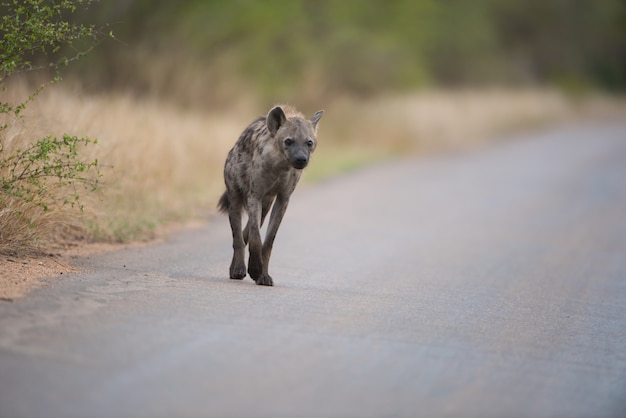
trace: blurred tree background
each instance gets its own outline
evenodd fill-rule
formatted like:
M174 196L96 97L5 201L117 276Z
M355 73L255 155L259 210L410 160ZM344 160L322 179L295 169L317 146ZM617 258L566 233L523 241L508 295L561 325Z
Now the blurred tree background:
M622 0L583 1L579 0L301 0L191 0L183 1L155 0L106 0L93 5L80 16L83 21L100 25L109 24L119 42L105 42L71 69L89 91L120 90L177 101L186 105L218 106L227 105L243 95L259 98L264 102L287 101L310 104L342 95L362 97L423 87L506 86L533 86L555 85L573 93L595 90L622 92L626 89L626 3Z
M593 113L612 112L624 119L623 94L626 90L626 4L624 0L51 0L0 0L0 18L25 31L26 39L39 46L42 37L28 28L33 15L54 6L77 4L76 14L67 9L44 29L53 34L65 27L84 25L99 36L73 37L62 46L58 41L27 53L19 74L4 83L0 103L30 103L21 118L0 119L0 152L23 155L38 138L75 132L86 138L98 138L98 144L81 150L80 160L98 162L100 191L80 194L86 209L78 216L64 205L47 211L25 225L6 215L27 213L38 207L18 207L0 212L1 238L10 249L18 242L61 241L78 236L111 241L127 241L150 235L159 225L209 214L223 190L223 159L251 116L276 103L292 102L307 115L324 107L327 111L323 121L324 141L306 175L310 179L325 178L392 155L464 148L515 130ZM64 81L59 88L47 89L32 102L30 92L56 75L56 63L65 63L67 58L73 62L61 71ZM13 66L6 32L0 34L0 59L7 69ZM68 194L59 192L57 198L64 202ZM9 235L7 225L17 232Z

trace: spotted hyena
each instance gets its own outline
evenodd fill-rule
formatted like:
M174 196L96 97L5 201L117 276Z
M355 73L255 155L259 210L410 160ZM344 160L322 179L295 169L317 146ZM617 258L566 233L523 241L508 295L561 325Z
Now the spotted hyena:
M224 174L226 189L218 204L220 211L228 214L232 231L234 252L229 273L231 279L242 279L246 276L245 247L249 243L248 272L253 280L260 285L272 286L273 282L268 272L268 266L274 240L279 226L287 208L289 200L317 144L317 125L324 112L319 110L309 121L293 107L282 105L272 108L266 116L259 117L245 129L228 155L225 163ZM273 204L273 208L270 218L264 242L261 241L260 227ZM244 208L248 215L247 225L242 231L242 212Z

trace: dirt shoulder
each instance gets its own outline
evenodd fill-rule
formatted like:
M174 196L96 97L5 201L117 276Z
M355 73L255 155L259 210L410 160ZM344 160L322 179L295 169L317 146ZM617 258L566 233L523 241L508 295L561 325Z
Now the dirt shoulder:
M154 239L144 242L138 242L122 244L98 243L79 243L49 252L35 255L12 256L8 255L0 255L0 302L11 302L18 298L26 296L30 292L40 287L52 284L55 280L62 279L71 273L77 271L75 264L76 259L92 255L121 250L134 247L152 245L163 241L171 234L188 229L199 228L207 223L203 221L192 221L181 224L175 224L164 227L156 233Z
M57 277L62 276L74 271L70 264L61 256L56 255L42 256L35 257L22 257L0 256L0 263L0 301L11 301L24 295L43 284L42 278Z
M52 252L25 256L18 256L0 255L0 301L9 302L26 295L31 291L50 282L49 279L54 280L66 276L70 273L76 271L72 261L77 258L121 249L138 244L81 244L72 246Z

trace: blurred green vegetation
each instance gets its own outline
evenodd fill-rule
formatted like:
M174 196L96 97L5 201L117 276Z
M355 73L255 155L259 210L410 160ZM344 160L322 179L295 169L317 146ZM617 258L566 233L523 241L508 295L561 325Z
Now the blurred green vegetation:
M97 25L109 24L119 42L106 41L73 68L87 88L131 90L136 93L174 98L184 103L221 105L246 92L269 102L289 100L313 104L330 95L366 96L429 86L453 87L494 85L517 86L555 85L574 92L596 89L623 92L626 88L626 5L623 0L582 1L568 0L289 0L107 0L92 5L80 18Z

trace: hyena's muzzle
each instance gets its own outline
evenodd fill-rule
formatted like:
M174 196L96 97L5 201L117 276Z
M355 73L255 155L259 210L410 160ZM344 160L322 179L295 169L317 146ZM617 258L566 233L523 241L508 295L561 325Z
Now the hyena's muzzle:
M293 168L298 169L304 169L308 165L311 152L314 146L314 142L310 139L300 140L290 138L286 138L284 142L288 161Z

